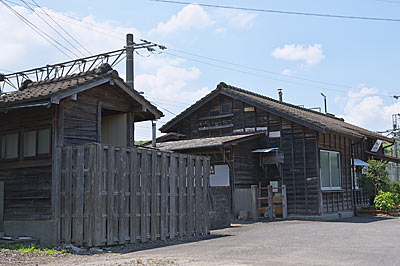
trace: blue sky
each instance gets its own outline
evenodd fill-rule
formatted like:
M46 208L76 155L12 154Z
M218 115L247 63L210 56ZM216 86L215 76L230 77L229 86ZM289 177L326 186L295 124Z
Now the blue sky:
M136 88L151 100L169 111L162 110L167 115L159 123L159 127L185 108L216 87L220 81L276 98L278 87L283 89L285 101L308 107L323 106L322 92L327 95L329 112L343 117L348 121L375 131L391 128L391 114L400 112L400 101L389 96L400 94L398 79L400 70L399 33L400 22L385 22L311 17L209 8L196 5L176 5L144 0L136 1L67 1L52 1L36 0L40 5L47 8L51 15L93 53L122 48L126 32L133 32L137 38L144 38L170 47L165 53L148 57L144 50L141 56L136 56ZM4 7L0 5L0 28L3 33L0 49L8 52L0 54L0 69L15 71L67 60L65 56L41 39ZM354 1L318 1L314 0L294 1L240 1L204 0L198 3L226 5L292 11L374 17L400 18L400 4L372 0ZM48 32L53 33L32 12L22 7L15 8ZM136 133L138 139L148 139L150 135L150 123L138 125ZM254 68L250 69L181 53L182 51ZM51 11L57 11L82 21L71 20ZM308 81L313 80L342 85L338 86ZM120 74L125 75L122 63L118 69Z

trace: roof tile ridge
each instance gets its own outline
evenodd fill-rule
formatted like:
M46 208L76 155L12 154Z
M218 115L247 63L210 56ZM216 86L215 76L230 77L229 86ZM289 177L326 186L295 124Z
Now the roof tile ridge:
M344 122L343 118L336 117L309 109L304 107L299 106L289 103L280 101L267 96L237 87L222 82L220 83L224 88L248 94L265 99L266 99L273 102L295 108L300 110L305 111L326 117L338 120Z

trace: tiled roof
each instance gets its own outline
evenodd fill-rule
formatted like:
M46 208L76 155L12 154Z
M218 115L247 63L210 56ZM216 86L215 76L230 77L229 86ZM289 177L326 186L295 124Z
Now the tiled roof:
M17 91L13 91L0 96L0 106L11 105L24 102L33 102L38 100L45 99L67 90L80 86L108 77L118 78L118 73L107 64L103 64L96 69L75 74L37 82L25 83L24 88Z
M216 95L220 93L239 99L250 104L287 119L315 129L322 132L331 131L347 135L358 137L368 136L371 137L391 141L390 139L368 130L348 123L341 119L329 114L322 113L277 100L252 92L243 89L228 85L225 83L221 82L214 91L201 99L163 126L160 130L164 132L183 118L194 111Z
M113 70L109 64L103 64L92 70L75 74L37 82L24 82L19 91L14 91L1 95L0 96L0 108L7 108L14 105L35 103L36 102L46 100L75 88L81 87L103 79L109 78L122 83L129 87L119 76L117 71ZM136 91L134 91L138 100L139 100L152 109L154 113L163 116L162 112L160 111L146 99Z
M187 140L173 141L158 143L157 144L156 148L163 150L175 151L182 150L199 148L210 147L221 146L230 142L240 140L244 140L249 137L257 136L262 134L258 133L251 133L253 134L239 135L230 136L214 137L194 139Z

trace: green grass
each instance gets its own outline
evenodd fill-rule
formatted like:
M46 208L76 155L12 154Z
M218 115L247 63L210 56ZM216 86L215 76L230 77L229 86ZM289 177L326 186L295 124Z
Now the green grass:
M67 251L63 250L58 250L51 248L35 247L37 246L32 245L26 246L28 245L19 244L15 244L13 245L0 245L0 249L5 249L18 251L22 253L22 254L29 253L43 253L51 255L52 254L60 253L64 253Z

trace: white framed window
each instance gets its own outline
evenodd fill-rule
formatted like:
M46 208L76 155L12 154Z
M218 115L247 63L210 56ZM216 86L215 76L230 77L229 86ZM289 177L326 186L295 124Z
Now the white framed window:
M321 188L327 190L334 190L341 189L341 182L340 153L332 151L320 150L320 170Z
M42 157L50 154L51 139L50 128L46 127L46 128L33 129L23 132L23 154L24 158L29 158Z
M16 131L15 133L11 133L0 135L0 160L11 160L18 159L19 141L19 135Z

